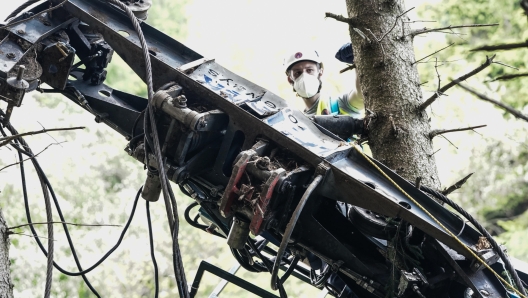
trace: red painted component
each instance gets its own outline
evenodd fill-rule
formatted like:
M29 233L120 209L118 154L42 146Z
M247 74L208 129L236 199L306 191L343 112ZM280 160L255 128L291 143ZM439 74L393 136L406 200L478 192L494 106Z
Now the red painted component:
M240 153L239 157L234 167L227 186L222 197L220 205L220 211L223 217L227 217L233 215L232 205L238 198L239 191L238 184L243 176L248 162L256 153L254 150L248 150Z
M250 224L250 228L251 232L255 235L259 235L262 231L264 227L263 225L264 221L270 214L268 207L275 187L280 178L287 172L281 168L271 172L271 175L263 186L260 198L254 207L254 214L252 220Z

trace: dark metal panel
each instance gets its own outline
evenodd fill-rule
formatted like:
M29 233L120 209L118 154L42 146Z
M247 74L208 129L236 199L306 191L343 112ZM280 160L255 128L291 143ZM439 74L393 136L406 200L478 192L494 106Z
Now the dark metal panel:
M56 17L50 18L47 13L42 13L37 17L5 29L20 38L30 43L34 44L42 40L55 33L60 28L64 28L74 21L76 19L67 17L64 20ZM32 10L33 11L40 10L48 6L45 3ZM65 11L58 10L53 13L65 15Z
M97 121L104 122L125 137L130 137L134 123L141 111L145 109L147 105L147 100L140 97L113 89L103 84L99 85L92 85L85 81L80 80L70 81L69 84L83 94L88 102L91 108L97 113L96 118ZM143 131L141 122L138 126L137 131ZM77 72L72 74L82 77L82 75Z

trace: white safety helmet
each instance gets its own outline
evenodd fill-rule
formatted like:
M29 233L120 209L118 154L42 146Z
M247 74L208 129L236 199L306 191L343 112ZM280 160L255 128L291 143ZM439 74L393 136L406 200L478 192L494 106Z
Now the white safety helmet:
M283 64L284 65L286 74L288 74L288 71L292 65L300 61L312 61L320 65L322 69L322 62L320 57L316 50L301 50L301 51L297 51L295 52L291 55L286 57Z

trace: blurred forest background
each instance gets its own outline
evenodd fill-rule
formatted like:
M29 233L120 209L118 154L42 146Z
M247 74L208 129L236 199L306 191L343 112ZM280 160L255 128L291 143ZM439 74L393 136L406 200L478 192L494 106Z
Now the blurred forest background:
M295 97L284 75L282 60L297 44L314 48L322 54L325 66L324 87L334 93L348 90L353 84L354 72L338 73L345 65L332 58L338 48L350 39L347 26L324 17L325 11L346 15L345 1L169 0L155 0L147 22L206 57L213 58L227 68L293 102ZM484 124L488 126L474 131L458 132L435 138L436 157L443 186L449 186L469 173L475 173L464 186L449 196L485 224L514 257L528 262L528 145L527 122L517 119L455 86L428 109L433 128L454 128ZM135 195L146 175L143 167L124 152L126 140L104 125L94 123L94 117L63 97L32 93L14 113L11 121L20 132L61 127L86 126L85 130L49 133L25 138L36 153L54 143L38 157L58 196L67 221L78 223L124 225L130 213ZM450 31L420 35L415 38L416 59L422 58L452 43L456 44L418 64L425 99L436 90L438 81L435 62L443 84L481 64L492 53L474 52L469 50L485 44L520 42L528 40L527 19L517 1L483 0L448 0L444 1L406 1L407 8L417 7L409 13L412 28L433 27L478 23L500 23L498 27L457 29ZM140 199L132 224L121 245L110 258L86 276L103 297L153 297L154 275L149 253L145 203ZM193 200L183 196L178 192L178 206L181 216L180 241L187 278L191 282L202 259L227 270L236 263L224 241L193 228L183 221L183 211ZM37 297L42 295L45 281L46 259L32 238L24 235L11 235L10 257L16 297ZM528 77L505 81L492 81L498 76L517 71L494 63L481 73L469 79L467 85L528 114ZM160 297L175 297L177 293L172 268L170 236L162 201L151 205L157 259L160 272ZM84 268L91 266L117 241L122 227L71 227L72 236ZM0 171L0 204L9 227L26 223L19 170L14 166ZM105 83L117 89L142 96L146 96L146 87L115 54ZM68 277L54 270L53 297L93 297L81 278ZM45 222L45 212L39 183L34 171L28 171L30 206L34 222ZM76 271L62 228L58 224L55 233L55 261L65 268ZM528 71L528 48L498 53L496 60L519 68L519 73ZM291 277L286 287L291 297L315 297L319 291ZM250 274L242 269L236 274L269 290L269 274ZM207 296L221 279L206 274L198 296ZM16 162L16 153L5 146L0 148L0 167ZM230 284L221 295L227 297L252 297ZM1 19L24 1L13 0L0 5ZM17 229L17 233L31 234L28 227ZM45 226L36 228L45 237Z

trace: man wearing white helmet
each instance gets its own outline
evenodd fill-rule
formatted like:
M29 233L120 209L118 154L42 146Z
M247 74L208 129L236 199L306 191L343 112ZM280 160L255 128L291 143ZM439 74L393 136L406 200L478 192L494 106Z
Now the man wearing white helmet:
M298 51L289 56L285 59L284 64L288 81L292 86L297 95L303 99L306 107L304 113L309 116L316 115L349 115L355 118L361 118L363 113L364 106L363 97L360 91L358 81L356 77L356 88L338 97L333 98L321 92L322 86L321 77L324 71L323 65L319 55L315 50L308 50L304 51Z

